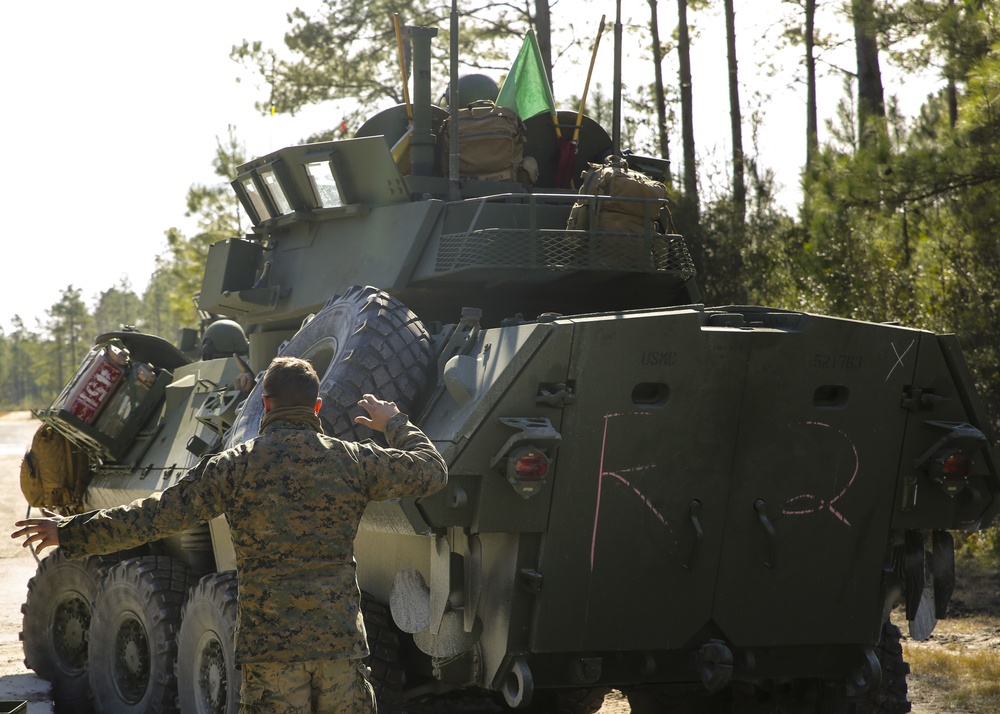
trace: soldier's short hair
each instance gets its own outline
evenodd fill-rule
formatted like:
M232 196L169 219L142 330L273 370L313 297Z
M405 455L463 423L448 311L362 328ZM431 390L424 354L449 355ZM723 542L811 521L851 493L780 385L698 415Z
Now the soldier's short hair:
M316 371L308 361L294 357L276 357L269 366L263 378L263 395L269 397L274 407L300 406L314 407L318 396L319 381Z

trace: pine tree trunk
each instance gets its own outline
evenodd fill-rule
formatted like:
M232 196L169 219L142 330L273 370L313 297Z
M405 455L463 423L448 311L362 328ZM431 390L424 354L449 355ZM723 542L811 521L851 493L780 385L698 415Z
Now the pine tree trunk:
M818 149L818 122L815 51L815 22L816 0L805 0L805 35L807 86L807 112L806 137L807 141L806 154L806 174L811 177Z
M552 78L551 37L551 22L549 0L536 0L535 5L535 22L536 36L538 43L540 53L548 76L551 84Z
M734 0L724 0L727 41L727 49L732 145L733 177L733 191L734 227L742 236L746 213L746 195L744 169L744 157L742 137L742 119L739 94L738 69L736 51Z
M952 35L948 42L949 50L949 56L946 68L947 80L946 93L946 97L949 115L949 125L951 129L954 129L957 123L958 105L958 95L954 69L954 63L956 59L957 50L955 42ZM949 13L955 13L954 0L949 0L948 5L948 9Z
M855 33L858 79L858 114L860 145L864 147L872 144L877 133L875 130L879 123L884 123L885 111L875 28L873 0L852 0L852 18Z
M650 25L652 40L652 50L653 54L655 106L657 115L658 138L661 157L669 162L670 155L669 148L669 137L666 116L666 106L662 70L662 50L659 37L658 24L658 0L648 0L651 12ZM670 175L668 172L667 177L668 183Z
M696 218L699 210L699 203L697 183L697 169L695 155L695 144L693 124L693 100L690 55L690 41L687 17L687 0L678 0L678 47L682 126L683 155L684 159L684 189L686 201L692 208Z

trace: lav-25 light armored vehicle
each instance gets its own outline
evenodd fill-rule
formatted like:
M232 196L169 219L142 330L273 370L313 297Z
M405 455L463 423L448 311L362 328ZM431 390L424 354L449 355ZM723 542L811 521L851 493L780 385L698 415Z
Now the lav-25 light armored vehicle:
M211 247L199 308L237 321L249 330L249 365L259 373L276 353L308 357L322 376L323 415L330 433L365 439L351 422L355 400L366 390L397 401L436 443L450 466L450 485L433 497L372 504L357 537L358 567L382 711L397 711L450 691L491 692L493 707L574 712L595 711L610 688L622 690L636 712L908 712L898 629L886 620L899 603L919 636L946 610L954 577L953 529L974 531L997 514L999 486L994 441L955 336L763 307L702 306L685 241L648 220L638 233L566 228L575 192L553 188L559 150L548 115L528 119L525 153L536 158L540 173L532 191L513 181L456 180L441 169L437 132L446 112L431 105L429 46L435 30L412 27L416 75L409 172L403 175L389 151L408 123L401 107L373 117L352 139L286 148L245 164L233 185L253 224L253 233ZM23 614L26 663L54 683L57 701L109 712L235 712L239 681L233 666L234 556L226 522L222 519L132 552L76 563L48 555L32 582ZM240 365L229 356L192 361L160 338L125 331L97 338L126 350L131 363L149 365L157 379L130 393L111 429L102 430L55 405L41 416L92 456L86 507L109 507L165 489L202 457L255 435L259 423L259 386L248 396L231 387ZM617 148L603 127L584 119L575 172ZM632 167L662 173L666 162L631 156ZM639 199L648 215L661 216L662 201Z

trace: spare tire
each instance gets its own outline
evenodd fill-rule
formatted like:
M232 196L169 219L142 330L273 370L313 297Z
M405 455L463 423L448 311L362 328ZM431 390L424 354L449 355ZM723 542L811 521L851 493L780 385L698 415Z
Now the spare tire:
M376 288L355 286L342 295L332 297L321 310L306 320L296 334L280 348L278 355L300 357L311 362L320 377L320 396L324 402L319 414L327 434L351 440L375 439L375 433L367 427L354 423L354 417L365 412L356 404L364 394L370 393L383 400L394 401L402 412L408 413L418 405L418 401L427 384L433 355L429 335L419 318L395 298ZM259 379L226 438L226 449L257 436L263 409L261 395L263 388Z

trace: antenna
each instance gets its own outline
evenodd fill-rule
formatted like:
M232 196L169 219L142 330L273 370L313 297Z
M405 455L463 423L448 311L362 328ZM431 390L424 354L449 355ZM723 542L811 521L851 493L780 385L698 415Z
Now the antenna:
M613 125L612 148L615 165L620 165L622 161L621 154L621 108L622 96L621 91L622 61L622 34L621 11L621 0L617 0L616 7L616 19L614 27L614 38L615 42L614 55L613 84L614 88L613 97Z
M459 148L458 125L459 99L458 76L458 54L459 50L458 33L458 19L457 0L452 0L450 32L450 51L449 124L449 199L453 201L461 201L461 188L459 172Z

